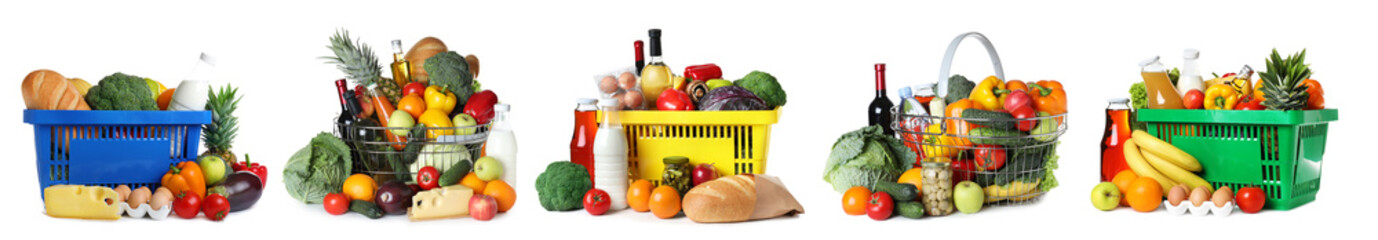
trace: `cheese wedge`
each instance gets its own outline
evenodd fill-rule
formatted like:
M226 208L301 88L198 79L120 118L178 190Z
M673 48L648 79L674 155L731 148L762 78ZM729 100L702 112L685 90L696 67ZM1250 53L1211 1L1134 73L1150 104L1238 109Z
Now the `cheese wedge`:
M64 218L91 219L114 220L120 219L121 211L119 204L119 194L110 188L104 187L73 185L55 185L44 189L44 201L46 213L51 217Z
M474 194L473 190L462 185L447 186L449 187L438 188L418 193L412 197L413 207L408 209L408 216L410 220L417 221L450 218L468 216L468 203Z

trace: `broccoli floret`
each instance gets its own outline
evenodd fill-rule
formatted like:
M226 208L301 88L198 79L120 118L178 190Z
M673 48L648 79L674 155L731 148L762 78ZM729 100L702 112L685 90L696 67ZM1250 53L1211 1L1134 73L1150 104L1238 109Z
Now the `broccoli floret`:
M960 100L968 98L973 89L975 88L976 84L961 75L954 75L948 80L947 92L944 99L947 104L951 104Z
M765 101L770 108L773 108L785 105L787 101L787 94L781 87L776 78L767 73L759 71L753 71L741 79L734 81L734 85L747 89L758 97Z
M463 56L453 51L449 51L436 54L426 60L423 67L430 77L429 81L430 85L437 85L450 91L456 95L458 105L462 106L474 92L474 81L467 62Z
M90 88L85 98L92 110L159 110L156 105L146 81L142 78L117 72L100 80L97 85Z
M590 175L584 166L565 161L559 161L549 164L546 170L538 176L535 184L541 206L549 211L568 211L582 208L581 200L586 192L593 188Z

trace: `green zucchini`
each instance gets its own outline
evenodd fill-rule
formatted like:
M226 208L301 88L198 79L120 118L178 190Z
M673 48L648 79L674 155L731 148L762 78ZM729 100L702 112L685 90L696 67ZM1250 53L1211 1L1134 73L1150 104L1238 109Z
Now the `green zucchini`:
M914 219L918 219L924 216L925 211L924 210L923 204L917 201L905 201L903 202L897 202L895 207L895 211L897 215L907 218Z
M471 171L472 167L471 161L467 160L460 160L453 165L445 172L441 175L438 183L442 186L450 186L459 183L465 175L466 175Z
M371 219L378 219L383 217L385 213L374 203L370 201L358 200L352 200L349 209L354 212L359 213Z
M991 128L977 128L969 130L970 141L976 144L1005 145L1008 146L1026 145L1034 142L1033 140L1026 137L1027 135L1021 132L1013 130L1003 130Z
M1013 130L1017 129L1016 122L1012 115L1008 113L975 109L967 109L962 111L961 117L967 119L966 121L970 123L1002 130Z
M894 199L898 201L911 201L919 197L917 187L911 184L885 181L879 181L874 184L873 190L877 192L885 192L890 195Z

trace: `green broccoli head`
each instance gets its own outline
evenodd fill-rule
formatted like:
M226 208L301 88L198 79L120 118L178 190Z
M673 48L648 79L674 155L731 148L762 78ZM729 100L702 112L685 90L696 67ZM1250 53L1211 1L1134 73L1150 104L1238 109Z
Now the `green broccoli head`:
M741 79L734 81L734 86L739 86L748 90L763 100L772 108L786 105L787 99L787 95L775 77L767 73L759 71L753 71Z
M474 81L467 62L463 56L453 51L449 51L436 54L426 60L423 67L429 76L429 84L440 86L452 92L456 95L458 104L462 106L474 92Z
M159 110L148 86L147 81L140 77L125 74L117 72L100 80L97 85L90 88L85 98L92 110Z
M567 161L558 161L549 164L546 170L538 176L535 184L541 206L549 211L568 211L582 208L582 201L583 195L594 187L586 167Z

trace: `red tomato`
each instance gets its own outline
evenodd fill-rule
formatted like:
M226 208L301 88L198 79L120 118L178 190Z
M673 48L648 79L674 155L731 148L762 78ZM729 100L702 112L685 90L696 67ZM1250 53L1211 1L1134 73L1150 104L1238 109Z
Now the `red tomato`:
M341 193L330 193L324 197L322 202L325 209L329 214L334 215L343 215L349 211L350 199L345 195Z
M951 164L952 173L954 182L958 182L970 180L974 177L974 172L978 170L976 168L973 160L953 160Z
M407 83L403 88L402 96L410 95L415 94L419 96L424 96L424 92L427 85L417 82Z
M1023 106L1009 111L1009 113L1013 115L1014 118L1019 119L1025 119L1037 117L1036 112L1032 107L1027 106ZM1017 124L1017 128L1021 131L1029 131L1033 129L1036 125L1038 121L1036 120L1020 120Z
M672 88L668 88L660 94L656 102L657 110L666 111L684 111L693 110L694 108L693 104L688 95L681 91Z
M200 198L194 194L186 194L185 192L180 194L178 198L172 204L174 213L178 216L185 219L190 219L195 218L200 211L202 203Z
M602 215L608 211L610 207L610 202L611 198L606 191L594 188L588 191L584 196L583 201L583 205L586 211L592 215L599 216L597 215Z
M231 207L227 198L219 194L209 194L202 205L205 216L212 221L221 221L228 215Z
M423 190L429 190L438 187L439 183L439 179L438 178L439 174L437 170L432 166L425 166L418 171L416 180L418 184L417 185Z
M1264 207L1266 198L1265 192L1260 187L1243 187L1245 188L1240 188L1236 194L1235 201L1242 211L1246 213L1257 213Z
M975 154L975 169L980 170L993 171L1002 168L1005 164L1007 156L1006 150L1001 145L995 145L982 144L976 145Z
M1183 101L1186 109L1202 109L1204 105L1204 95L1201 90L1193 89L1184 94Z
M880 221L890 218L894 210L893 201L892 197L887 192L879 191L872 194L870 199L867 204L866 211L867 216L874 220Z

